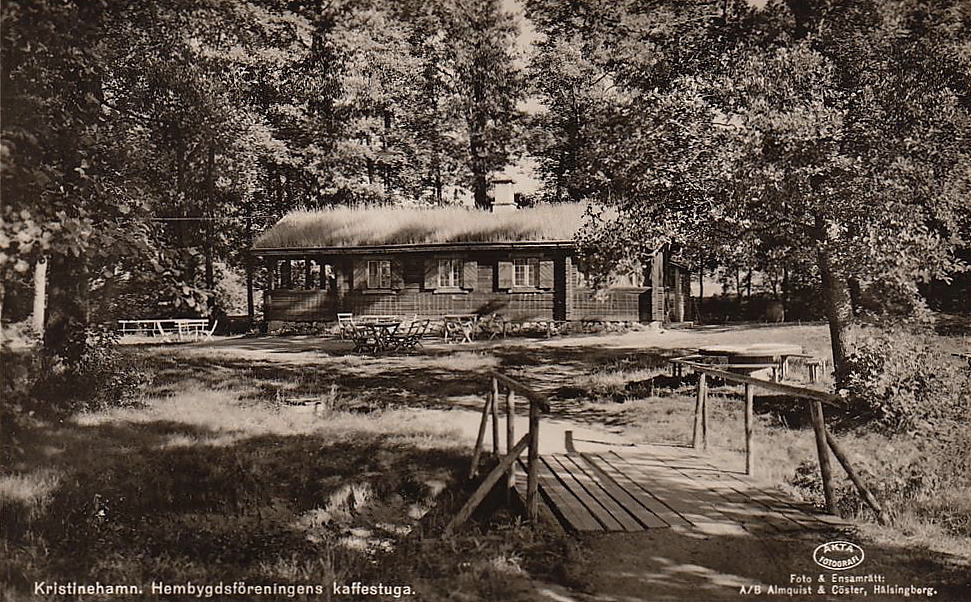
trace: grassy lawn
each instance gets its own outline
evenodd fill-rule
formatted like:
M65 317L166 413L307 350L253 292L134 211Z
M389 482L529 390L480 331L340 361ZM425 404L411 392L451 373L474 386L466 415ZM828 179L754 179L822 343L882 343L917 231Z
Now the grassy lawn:
M491 516L489 525L470 524L464 536L444 547L425 548L421 542L426 529L437 533L471 491L461 476L468 470L469 443L450 425L415 410L481 390L462 376L492 364L479 353L438 354L378 361L342 353L328 355L292 347L294 341L281 342L289 350L248 349L235 346L128 347L124 354L149 366L144 373L154 384L133 406L83 413L61 421L35 421L4 438L4 459L0 476L0 516L3 525L0 600L98 599L68 595L34 595L35 581L142 585L142 600L174 598L151 593L150 583L321 584L323 591L287 599L330 600L334 584L408 585L422 592L420 599L447 599L453 583L460 583L471 597L531 600L527 567L533 575L555 571L565 561L545 562L551 548L564 560L570 545L565 536L526 528L506 512ZM232 600L268 600L265 595L231 595Z
M145 365L144 378L151 383L133 406L82 413L61 421L33 419L4 441L0 489L2 599L66 600L76 596L32 595L34 581L137 584L146 588L140 599L174 599L151 593L150 583L321 584L325 591L286 599L331 600L333 583L409 585L425 600L534 600L545 582L584 591L596 587L587 545L551 527L529 528L495 502L453 540L438 540L440 529L471 492L464 478L471 446L467 430L488 384L481 371L495 367L547 393L553 401L552 419L604 432L632 443L688 444L692 432L693 383L666 376L665 359L694 347L732 342L796 342L825 355L827 336L822 326L651 332L483 343L463 347L430 345L413 355L373 358L349 354L349 344L315 337L237 339L181 346L125 346L125 355ZM944 497L922 499L920 486L907 480L930 456L914 442L837 424L837 435L897 519L893 527L877 527L845 483L840 491L843 514L860 517L869 538L971 560L971 492L944 488ZM814 441L799 402L774 396L756 399L759 476L819 503ZM725 386L713 390L712 459L736 469L743 465L742 407L737 391ZM275 599L254 594L231 596L235 600ZM931 475L947 468L924 466Z

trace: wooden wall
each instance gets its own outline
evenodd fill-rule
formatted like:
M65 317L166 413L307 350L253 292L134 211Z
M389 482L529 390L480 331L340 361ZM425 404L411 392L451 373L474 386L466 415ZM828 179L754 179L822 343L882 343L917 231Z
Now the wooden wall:
M392 314L402 316L416 315L426 317L438 317L450 314L473 313L488 315L499 313L508 320L552 320L555 292L551 290L523 293L498 290L497 283L498 258L478 256L475 285L467 292L444 293L425 290L424 284L425 276L424 258L419 257L403 259L403 287L394 293L374 293L366 290L352 289L343 296L342 310L360 315L377 314Z
M654 299L666 300L664 293L654 294L651 287L638 287L597 290L578 287L578 274L570 256L562 251L520 253L552 262L552 288L527 292L514 292L499 288L499 264L516 256L516 252L482 252L474 256L475 283L462 292L429 291L432 280L425 271L437 257L422 254L400 255L394 257L396 273L393 292L368 290L360 282L366 275L366 267L363 271L360 263L377 257L360 257L313 258L317 262L331 264L335 278L326 283L313 278L310 289L279 288L266 292L264 315L267 321L335 321L337 312L348 312L358 315L390 314L405 317L415 315L435 318L450 314L473 313L485 316L498 314L510 321L580 320L599 321L647 321L674 317L655 305ZM284 277L287 271L282 260L278 266L269 266L278 276L276 283L284 285L288 279ZM470 271L464 277L467 282Z

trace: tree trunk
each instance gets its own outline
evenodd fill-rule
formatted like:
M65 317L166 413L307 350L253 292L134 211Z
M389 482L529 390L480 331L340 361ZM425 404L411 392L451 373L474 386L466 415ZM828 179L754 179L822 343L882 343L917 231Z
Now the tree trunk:
M481 209L489 209L487 171L483 159L480 155L480 151L482 144L477 135L472 134L470 140L471 168L473 179L474 207Z
M46 300L47 268L47 262L45 258L41 258L36 262L34 278L34 290L33 313L32 319L34 330L37 334L43 336L45 322Z
M435 196L436 204L440 206L444 204L443 184L442 179L441 170L440 166L436 165L435 172Z
M848 278L847 284L853 315L859 315L862 307L862 295L861 286L859 280L855 278Z
M3 307L5 295L5 289L2 280L0 280L0 344L3 344L2 323ZM5 371L0 371L0 383L4 382L3 381L3 372Z
M846 278L841 275L831 259L829 251L823 249L818 252L817 259L821 277L826 316L829 324L833 357L835 372L837 376L837 387L845 376L845 360L847 355L846 334L847 327L851 324L853 315L849 295L846 284Z
M214 238L213 215L214 193L214 165L215 151L214 146L210 144L208 151L206 181L207 179L207 198L205 216L205 275L208 297L207 302L209 316L214 315L215 305L214 254Z
M44 334L44 346L47 353L62 357L69 363L75 363L80 360L85 348L85 333L88 323L86 304L88 280L86 263L83 258L64 256L50 257L48 269L48 313Z
M474 201L475 207L482 209L490 209L490 203L488 197L488 184L486 176L484 173L476 173L474 177Z
M245 253L246 280L247 284L247 313L249 326L251 329L255 318L254 291L254 275L253 256L249 253ZM246 223L248 246L252 248L254 240L252 218L254 210L251 202L248 212L250 214L247 216Z

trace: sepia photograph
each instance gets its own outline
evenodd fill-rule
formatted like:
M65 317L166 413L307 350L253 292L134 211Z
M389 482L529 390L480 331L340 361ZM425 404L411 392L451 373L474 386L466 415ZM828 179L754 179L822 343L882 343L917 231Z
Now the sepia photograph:
M971 600L971 0L0 0L0 602L731 602Z

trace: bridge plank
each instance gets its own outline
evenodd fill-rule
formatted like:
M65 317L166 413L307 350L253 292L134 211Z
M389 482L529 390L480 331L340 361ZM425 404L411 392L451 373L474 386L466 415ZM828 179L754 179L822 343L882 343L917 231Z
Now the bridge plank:
M747 502L772 512L774 518L783 517L786 522L779 523L775 521L784 533L796 529L820 530L833 526L834 522L842 526L850 524L839 518L815 512L810 504L804 504L796 501L782 491L773 491L757 484L743 480L734 475L723 473L712 475L703 475L707 480L730 490L726 497ZM688 477L697 477L690 471L686 471Z
M538 466L537 479L540 491L550 502L551 509L566 525L570 529L574 531L602 531L603 527L595 518L556 477L550 468L541 456ZM524 471L526 465L520 461Z
M596 455L596 465L612 478L640 503L671 526L680 527L689 527L693 524L673 508L667 505L660 497L655 495L645 486L639 483L630 475L613 466L602 455ZM591 458L595 454L589 454Z
M569 469L574 476L623 527L627 531L638 531L643 530L643 526L624 504L620 503L615 497L616 487L610 487L608 483L587 468L583 459L567 455L558 455L557 458L563 465ZM630 508L637 508L636 504Z
M726 480L734 485L728 490L712 487L714 491L733 504L722 508L723 512L736 515L739 521L748 528L764 528L765 523L783 532L789 532L799 528L817 530L835 527L849 527L848 523L837 517L811 512L806 504L800 504L781 491L771 492L743 479L739 476L714 467L701 469L684 466L677 466L677 471L683 474L692 481L706 481L710 483L715 479ZM638 454L630 457L629 462L642 468L651 468L657 465L650 462L650 456ZM613 453L617 457L628 461L628 457ZM670 457L669 453L661 457ZM672 469L676 463L672 461Z
M670 468L689 468L701 470L721 471L723 470L711 463L706 459L692 452L686 451L679 453L659 450L655 447L648 452L618 454L615 450L609 453L627 463L643 466L658 466Z
M786 533L802 529L803 525L794 517L787 515L784 509L778 506L769 505L757 502L752 496L750 492L744 489L738 490L725 481L706 475L697 480L704 482L709 489L724 498L731 505L728 507L736 507L750 518L755 520L745 521L753 523L761 522L778 532ZM692 478L696 477L689 471L685 471L687 477Z
M564 526L573 531L634 531L653 528L696 528L702 532L719 534L764 533L767 529L785 533L802 530L821 530L850 527L849 523L840 518L814 512L812 506L795 500L781 490L775 490L743 476L720 469L688 450L652 448L633 454L621 455L615 452L541 456L538 465L538 482L541 495Z
M562 465L556 455L551 455L544 458L558 478L603 526L606 531L621 531L625 530L623 525L612 516L610 512L603 507L597 499L586 490L581 483L567 467Z
M686 521L647 493L635 487L628 489L622 483L623 475L607 466L597 463L596 459L586 454L581 455L586 464L585 469L595 478L600 480L602 485L620 504L646 528L659 528L668 527L672 524L688 525Z
M678 477L674 471L652 471L642 466L626 463L617 455L605 457L605 461L613 467L626 473L641 487L662 501L694 526L708 533L721 534L738 534L742 532L749 517L736 509L726 508L722 498L706 490L700 485L683 476Z

